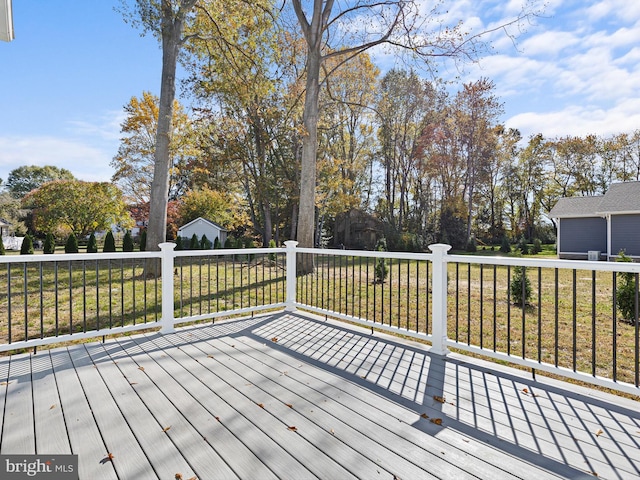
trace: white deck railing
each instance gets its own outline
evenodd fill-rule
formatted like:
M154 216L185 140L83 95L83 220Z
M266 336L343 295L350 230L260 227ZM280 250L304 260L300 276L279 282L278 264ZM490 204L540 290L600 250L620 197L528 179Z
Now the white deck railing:
M430 245L431 253L401 253L297 248L297 242L289 241L284 248L176 251L171 243L162 244L159 252L10 256L0 257L0 274L7 284L0 292L0 352L153 328L165 333L173 331L177 324L246 314L257 311L284 309L290 311L301 309L429 341L435 354L444 355L456 349L634 394L640 394L638 300L636 292L634 319L621 319L616 304L617 272L635 273L636 290L640 264L486 256L448 255L449 245ZM532 285L530 301L514 303L512 284L520 268ZM315 267L312 273L296 277L297 258L301 255L312 255ZM162 275L160 279L144 277L149 261L162 261ZM381 278L381 269L389 272Z

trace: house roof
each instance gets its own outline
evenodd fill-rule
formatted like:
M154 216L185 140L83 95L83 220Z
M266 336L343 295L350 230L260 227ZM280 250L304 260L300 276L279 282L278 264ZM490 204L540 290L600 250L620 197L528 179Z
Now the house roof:
M570 197L560 198L556 204L551 210L549 214L550 218L579 217L589 217L598 216L597 211L604 196L597 196L593 197Z
M194 224L200 222L208 224L217 228L222 231L227 232L228 230L215 222L206 219L202 217L199 217L178 228L178 230L181 230Z
M608 214L636 214L640 213L640 181L635 181L612 184L606 194L601 196L581 197L569 197L561 198L551 210L549 214L550 218L561 218L584 217L604 216Z
M612 213L640 213L640 181L628 182L612 184L606 194L605 194L599 207L599 213L603 214Z

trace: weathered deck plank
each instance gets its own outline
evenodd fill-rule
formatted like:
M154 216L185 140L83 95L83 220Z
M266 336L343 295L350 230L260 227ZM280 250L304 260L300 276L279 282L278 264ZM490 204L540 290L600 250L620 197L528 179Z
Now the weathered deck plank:
M0 358L1 453L78 453L81 478L174 478L178 472L185 479L280 478L284 479L339 478L428 478L531 479L583 478L640 479L640 409L637 402L545 378L532 379L528 373L453 354L446 358L431 356L426 346L301 314L278 314L187 328L168 335L149 334L25 355ZM110 451L115 455L113 462L101 462Z

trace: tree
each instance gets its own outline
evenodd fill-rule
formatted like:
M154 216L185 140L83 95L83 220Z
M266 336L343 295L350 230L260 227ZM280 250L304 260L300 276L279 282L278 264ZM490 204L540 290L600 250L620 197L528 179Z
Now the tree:
M465 34L461 23L449 28L443 28L444 19L434 6L425 19L420 17L421 7L416 0L367 0L351 3L337 4L344 9L333 12L334 0L313 0L310 5L303 5L303 0L292 0L294 12L307 45L306 60L306 83L303 118L304 132L302 147L300 187L300 200L297 239L301 247L312 247L314 243L316 171L318 138L317 134L320 90L320 85L332 73L329 69L321 74L322 66L330 58L338 58L338 64L347 62L356 56L382 43L409 53L428 64L436 57L452 57L460 59L474 59L485 45L481 42L482 34ZM298 273L303 274L313 271L313 259L308 257L299 262ZM518 24L532 13L522 12L517 18L492 30ZM375 18L376 28L362 28L362 21ZM335 37L341 46L330 44Z
M111 166L116 170L111 180L117 183L132 203L141 204L149 202L151 183L153 177L155 145L159 110L159 98L145 91L141 98L133 97L125 107L126 118L121 125L121 143L117 153L111 161ZM190 182L189 167L195 152L192 125L179 102L174 99L170 137L170 149L169 199L175 199L184 193Z
M200 243L198 238L196 234L194 233L191 238L190 240L189 249L192 250L196 250L200 249Z
M45 235L45 239L43 247L43 253L46 254L54 254L56 245L55 244L55 238L53 234L49 232Z
M524 266L517 266L513 268L514 274L510 284L510 291L513 304L522 306L523 307L529 303L532 291L530 279L528 277Z
M71 233L70 233L65 244L65 253L69 254L70 253L78 253L79 251L78 241L76 236L73 232Z
M4 243L0 237L0 255L6 255L6 251L4 245Z
M105 236L103 247L103 252L106 253L116 252L115 240L113 234L111 230L108 230Z
M21 247L20 252L21 255L26 254L32 254L34 253L33 242L31 237L28 233L23 239L23 240Z
M148 240L151 250L159 250L158 245L166 240L167 205L169 189L170 149L170 137L176 86L175 81L178 56L181 47L185 40L183 33L186 20L196 4L198 0L136 0L134 13L128 17L136 25L142 27L144 32L150 31L161 40L162 50L162 63L161 88L155 146L153 177L150 193L150 208L148 230ZM160 273L160 262L151 262L146 274L156 276ZM128 11L127 4L122 0L123 10Z
M636 299L638 292L638 275L631 272L617 272L616 305L624 320L634 324L638 319L637 315L638 307L636 303ZM621 251L616 259L619 262L632 262L631 258Z
M45 183L56 180L74 180L75 178L69 170L53 166L23 166L10 171L5 187L15 198L22 198L30 192L40 187Z
M87 253L97 253L98 251L98 247L96 237L94 232L93 231L89 237L86 249Z
M147 235L147 234L146 230L143 230L140 237L140 251L146 251Z
M211 190L206 187L195 190L190 190L183 198L178 208L179 216L183 225L199 217L205 218L231 230L237 227L246 225L248 220L241 210L242 202L238 196L225 192Z
M134 250L134 244L132 236L130 230L127 230L123 238L123 252L133 252Z
M39 188L29 193L23 200L23 205L33 209L33 226L38 231L59 232L65 234L74 232L82 236L88 235L92 231L109 229L114 223L125 227L131 225L132 221L123 200L121 191L113 184L105 182L86 182L75 180L57 180L43 185Z

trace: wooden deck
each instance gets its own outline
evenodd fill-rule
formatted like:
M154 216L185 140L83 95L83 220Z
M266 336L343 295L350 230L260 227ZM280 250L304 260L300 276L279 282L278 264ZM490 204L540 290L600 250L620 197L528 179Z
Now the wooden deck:
M640 407L639 403L545 378L532 379L530 374L452 354L446 359L430 355L426 346L301 314L283 313L183 329L168 335L150 334L2 358L0 362L1 453L78 454L81 480L117 479L299 479L314 478L337 479L507 479L588 478L627 479L640 478Z

